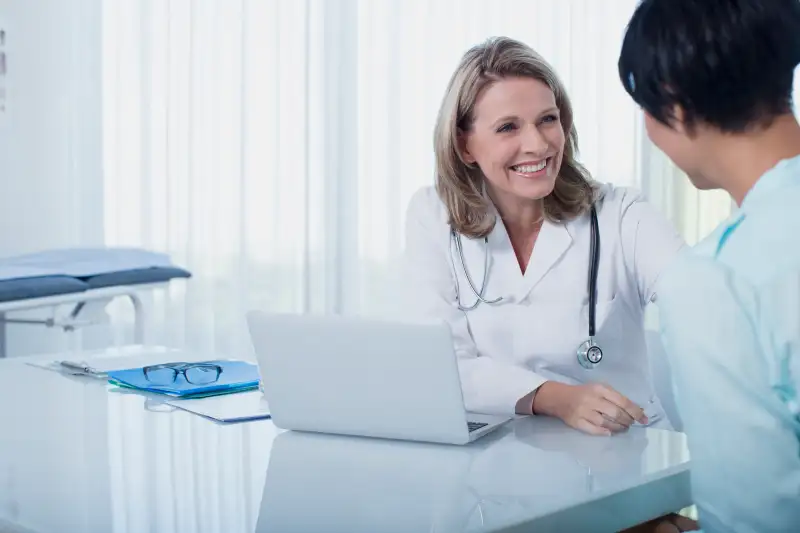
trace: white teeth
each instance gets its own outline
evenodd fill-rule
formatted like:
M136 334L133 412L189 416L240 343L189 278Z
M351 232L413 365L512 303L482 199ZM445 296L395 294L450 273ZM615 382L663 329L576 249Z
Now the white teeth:
M513 166L512 169L519 172L524 173L534 173L544 169L547 163L547 159L536 165L529 165Z

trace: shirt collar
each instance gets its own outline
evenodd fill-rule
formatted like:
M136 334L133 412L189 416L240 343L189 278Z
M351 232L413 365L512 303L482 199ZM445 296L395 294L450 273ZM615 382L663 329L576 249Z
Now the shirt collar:
M797 184L800 173L800 155L779 161L776 165L761 176L745 197L739 210L746 212L751 209L763 199L770 196L771 194L788 186Z
M770 197L774 192L796 183L800 174L800 155L795 157L782 160L761 176L744 198L741 205L733 210L729 217L720 225L714 233L716 245L717 254L723 246L725 241L732 231L739 225L749 212L755 210L762 200Z

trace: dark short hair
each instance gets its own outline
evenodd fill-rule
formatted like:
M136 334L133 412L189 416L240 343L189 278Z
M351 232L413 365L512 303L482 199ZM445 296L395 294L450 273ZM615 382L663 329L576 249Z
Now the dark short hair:
M626 30L618 64L620 81L635 102L662 124L672 125L675 105L682 109L684 122L690 129L699 122L729 133L740 133L751 129L770 125L776 117L792 112L793 71L800 61L800 0L643 0L637 8Z

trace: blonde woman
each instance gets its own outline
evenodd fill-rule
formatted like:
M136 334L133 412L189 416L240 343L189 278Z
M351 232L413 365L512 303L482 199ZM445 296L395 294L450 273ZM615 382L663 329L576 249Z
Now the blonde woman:
M595 183L577 159L577 137L570 100L552 67L529 46L508 38L494 38L466 52L451 79L441 105L435 130L436 185L419 190L408 205L405 252L416 315L449 322L454 338L466 407L468 411L491 414L532 414L558 417L571 426L591 434L611 434L636 423L669 425L653 389L646 352L643 309L655 296L658 275L684 244L668 221L634 190Z

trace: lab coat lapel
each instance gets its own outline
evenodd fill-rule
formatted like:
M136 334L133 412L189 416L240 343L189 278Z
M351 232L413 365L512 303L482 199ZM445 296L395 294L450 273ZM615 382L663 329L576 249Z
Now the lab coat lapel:
M506 301L513 300L522 279L522 275L509 236L502 220L497 216L495 225L489 237L489 242L491 246L493 263L491 272L493 284L493 288L501 294Z
M525 273L515 291L515 300L520 301L525 298L542 279L561 259L572 244L572 237L564 224L545 221L535 244Z

